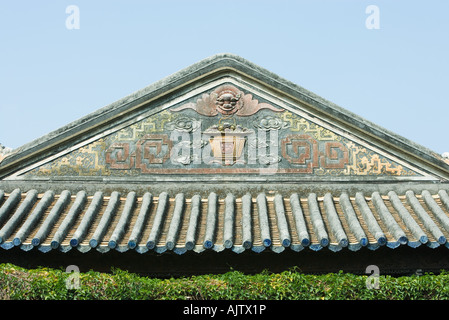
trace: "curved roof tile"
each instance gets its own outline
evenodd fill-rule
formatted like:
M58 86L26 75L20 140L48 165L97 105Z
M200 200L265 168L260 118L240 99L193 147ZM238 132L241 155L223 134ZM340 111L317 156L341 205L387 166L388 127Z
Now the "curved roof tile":
M393 248L404 245L415 247L425 244L434 247L447 244L447 221L449 214L447 193L443 190L434 194L425 189L419 195L410 191L399 195L392 190L385 196L376 192L369 196L358 193L352 198L346 192L336 196L328 192L321 196L314 193L306 194L277 194L271 197L264 194L249 194L239 197L231 193L220 199L216 193L210 193L207 198L196 195L188 198L182 193L171 195L163 191L157 198L148 192L141 194L130 192L126 196L114 191L109 197L100 191L91 196L82 191L75 195L66 190L56 195L52 190L39 195L35 189L24 193L16 189L12 193L3 192L0 209L3 219L0 226L1 247L7 249L17 246L27 251L36 248L41 251L59 250L65 252L75 248L82 252L94 249L104 252L111 250L125 251L134 250L142 253L152 250L161 253L168 250L181 254L190 251L201 252L205 250L231 250L238 253L248 250L259 252L268 248L275 252L281 252L289 248L294 251L300 251L306 248L317 251L326 247L333 251L348 249L354 251L367 247L374 250L384 245Z

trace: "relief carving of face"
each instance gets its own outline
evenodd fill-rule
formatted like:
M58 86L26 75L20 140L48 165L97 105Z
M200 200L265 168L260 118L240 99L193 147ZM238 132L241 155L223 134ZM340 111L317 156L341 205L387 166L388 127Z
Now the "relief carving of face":
M217 96L215 102L216 108L217 106L217 111L225 115L229 115L233 114L239 110L243 106L243 102L241 99L241 95L240 91L235 88L228 87L216 92Z
M226 84L219 87L209 94L204 92L201 97L196 100L196 102L189 102L177 107L170 109L174 112L178 112L187 109L193 109L199 114L211 117L221 114L227 116L235 115L241 117L251 116L262 109L269 109L275 112L282 112L283 109L264 102L260 102L256 99L250 93L246 94L233 85Z

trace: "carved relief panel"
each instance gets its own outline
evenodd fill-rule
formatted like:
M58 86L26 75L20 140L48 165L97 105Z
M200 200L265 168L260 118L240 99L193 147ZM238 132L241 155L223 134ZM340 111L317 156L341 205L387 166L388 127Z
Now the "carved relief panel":
M156 114L149 116L98 140L61 156L27 172L24 176L115 176L119 177L144 175L189 174L259 174L268 167L274 174L283 175L291 174L325 176L414 176L420 174L365 145L360 144L330 128L326 128L294 112L285 109L230 84L225 84L192 98L184 103L170 107Z

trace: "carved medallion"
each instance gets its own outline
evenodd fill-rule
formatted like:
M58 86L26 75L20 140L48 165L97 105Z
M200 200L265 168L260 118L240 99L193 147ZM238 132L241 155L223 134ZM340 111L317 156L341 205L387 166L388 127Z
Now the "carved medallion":
M219 114L227 116L235 114L237 116L250 116L262 109L269 109L276 112L280 112L284 109L277 108L267 103L261 103L250 94L245 94L237 88L231 85L224 85L219 87L209 94L203 94L201 98L196 101L196 103L188 103L176 108L171 109L171 111L178 112L187 109L192 109L201 115L210 116L215 116Z

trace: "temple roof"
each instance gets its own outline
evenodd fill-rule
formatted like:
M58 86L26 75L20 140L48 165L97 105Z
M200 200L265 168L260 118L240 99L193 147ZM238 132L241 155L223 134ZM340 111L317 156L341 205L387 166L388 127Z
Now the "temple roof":
M321 130L325 136L328 130L363 146L376 146L378 152L386 152L390 156L406 162L410 165L415 164L433 177L427 176L426 180L448 180L449 165L442 156L425 147L381 127L285 79L238 56L231 54L216 54L131 94L63 127L13 150L0 163L0 179L14 179L37 163L44 163L118 131L128 130L132 126L145 125L144 119L154 117L156 121L165 121L159 117L172 113L172 119L192 113L203 122L212 118L230 116L240 119L251 119L260 118L264 111L275 111L265 113L266 117L274 116L298 128L295 133L315 135ZM233 87L237 95L243 95L238 104L242 102L246 107L235 113L218 113L204 114L208 107L204 101L223 91L223 87ZM300 129L310 126L308 132ZM249 110L253 114L244 114ZM276 110L285 110L278 114ZM150 121L150 125L156 125Z
M319 195L315 193L255 194L246 193L242 197L231 193L221 197L215 192L187 197L182 193L170 195L166 191L159 194L130 192L125 195L114 191L109 195L99 191L90 196L84 190L73 194L68 190L58 193L49 190L42 194L33 189L25 193L17 189L7 195L0 190L0 223L0 246L6 250L17 246L26 251L36 248L44 253L55 249L64 252L76 249L83 252L95 249L103 253L113 249L122 252L133 250L142 253L152 250L158 253L169 251L181 254L191 250L195 252L231 250L238 253L248 250L259 252L270 250L279 253L285 250L301 251L306 248L316 251L326 248L332 251L348 250L355 251L365 248L373 250L383 246L394 249L401 246L417 247L424 245L431 247L448 246L449 224L449 197L446 190L431 192L424 188L419 195L410 189L404 193L393 190L382 196L377 190L371 193L358 192L352 197L345 191L336 195L329 192Z
M8 153L0 162L0 246L6 249L19 247L26 251L36 249L45 252L57 249L64 252L97 250L101 252L135 250L141 253L172 251L176 253L231 250L235 252L271 250L275 252L329 249L333 251L348 250L427 246L447 246L449 227L449 202L448 191L449 165L441 156L430 150L380 127L250 62L232 54L221 54L210 57Z

